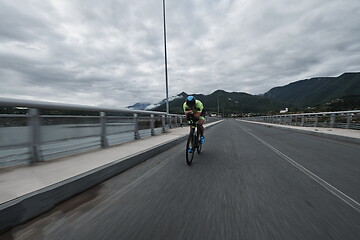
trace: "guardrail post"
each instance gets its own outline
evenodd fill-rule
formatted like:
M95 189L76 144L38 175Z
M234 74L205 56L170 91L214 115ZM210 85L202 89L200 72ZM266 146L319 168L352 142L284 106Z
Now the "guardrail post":
M178 117L180 118L180 126L183 126L183 118L182 117Z
M318 115L315 115L315 120L314 127L317 127L318 125Z
M166 132L166 128L165 115L162 115L162 132L165 133Z
M299 126L303 127L304 125L305 120L305 116L303 114L301 117L301 125Z
M330 123L330 128L333 128L335 124L335 118L336 120L335 114L331 114Z
M172 116L168 116L169 126L170 130L172 127Z
M179 117L175 116L175 126L178 127L178 118Z
M350 123L352 119L352 115L349 113L348 112L347 117L346 129L349 129L350 127Z
M151 114L150 119L151 134L153 136L155 136L155 130L154 129L155 127L154 114Z
M100 112L100 118L101 134L101 147L104 148L108 147L109 145L107 137L106 126L106 113L104 112Z
M30 163L36 163L44 161L42 154L40 150L41 140L41 130L40 117L39 110L34 108L29 108L30 120L29 118L30 134L30 148L31 156Z
M135 140L139 140L140 139L139 128L138 114L135 113L134 116L134 138Z

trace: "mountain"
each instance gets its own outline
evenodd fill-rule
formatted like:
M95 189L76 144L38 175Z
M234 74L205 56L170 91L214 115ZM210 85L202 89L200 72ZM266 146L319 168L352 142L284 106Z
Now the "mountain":
M229 115L233 113L267 113L272 111L277 112L281 109L288 106L288 104L283 103L275 99L268 99L264 97L260 96L251 95L246 93L238 92L228 92L221 90L217 90L209 95L197 94L189 94L190 95L192 95L203 103L207 112L218 113L218 105L219 107L219 112L222 114ZM169 103L170 113L183 113L182 105L185 101L188 94L187 93L182 92L173 98ZM166 111L166 105L164 100L164 103L152 109L156 111Z
M335 111L354 110L360 110L360 95L349 95L351 96L346 96L339 98L333 100L324 104L318 105L313 109L316 111L324 111L322 112L329 111Z
M142 103L138 102L138 103L133 104L135 105L127 106L127 108L134 110L143 110L148 109L146 108L152 104L148 103Z
M353 97L360 96L360 73L345 73L337 77L320 77L297 81L284 86L273 88L264 94L264 96L270 99L274 99L294 105L298 107L306 107L320 105L335 101L344 97L351 96Z
M158 108L164 109L161 111L166 111L166 99L163 99L163 100L159 102L154 104L150 104L150 105L146 107L146 110L153 110L158 111L154 109L160 109ZM187 97L186 93L183 92L175 96L169 97L169 104L177 99L185 99ZM171 111L170 113L172 113Z
M293 112L314 111L328 111L351 110L360 109L360 73L345 73L337 77L320 77L297 81L281 87L276 87L261 95L253 95L241 92L227 92L222 90L218 90L208 95L198 94L188 94L184 92L169 98L169 103L170 113L183 113L182 106L187 96L192 95L203 102L207 112L216 113L218 112L224 115L251 113L265 114L270 113L279 113L280 110L286 108ZM146 110L166 111L166 102L165 99L155 104L137 104Z

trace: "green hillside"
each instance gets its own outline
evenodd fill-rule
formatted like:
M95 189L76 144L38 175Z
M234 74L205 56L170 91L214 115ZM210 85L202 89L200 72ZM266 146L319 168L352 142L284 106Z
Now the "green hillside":
M335 111L354 110L360 110L360 95L351 95L349 96L345 96L341 98L338 98L327 103L315 106L315 107L311 109L316 112L327 111Z
M305 107L319 105L327 103L346 96L360 96L360 73L345 73L338 77L322 77L303 80L291 83L285 86L279 87L275 87L263 95L266 97L272 99L276 99L283 102L287 102L294 105L298 107Z
M193 94L193 96L203 102L205 108L208 113L218 113L218 102L219 104L219 113L227 115L233 114L252 113L260 113L277 112L281 109L288 106L288 105L277 100L273 99L268 99L264 97L260 96L256 96L245 93L235 92L227 92L222 90L218 90L209 95ZM178 97L169 103L171 113L183 113L182 106L188 94L183 92L178 95ZM160 106L152 110L161 111L165 111L165 104Z

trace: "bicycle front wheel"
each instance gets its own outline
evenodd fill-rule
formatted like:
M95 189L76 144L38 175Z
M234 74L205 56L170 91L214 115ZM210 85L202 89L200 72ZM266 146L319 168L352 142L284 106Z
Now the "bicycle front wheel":
M193 160L195 150L194 147L194 141L193 134L190 134L187 141L186 148L186 161L189 166L190 166ZM192 147L192 151L190 152L189 153L190 147Z

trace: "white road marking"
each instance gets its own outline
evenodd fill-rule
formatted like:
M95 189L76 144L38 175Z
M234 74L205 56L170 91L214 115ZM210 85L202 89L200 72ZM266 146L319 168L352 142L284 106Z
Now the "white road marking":
M330 184L321 178L292 159L271 145L255 135L248 130L244 128L242 128L243 130L258 140L263 144L269 148L284 159L301 171L314 180L334 195L353 208L359 212L360 212L360 204L356 201L347 195Z

